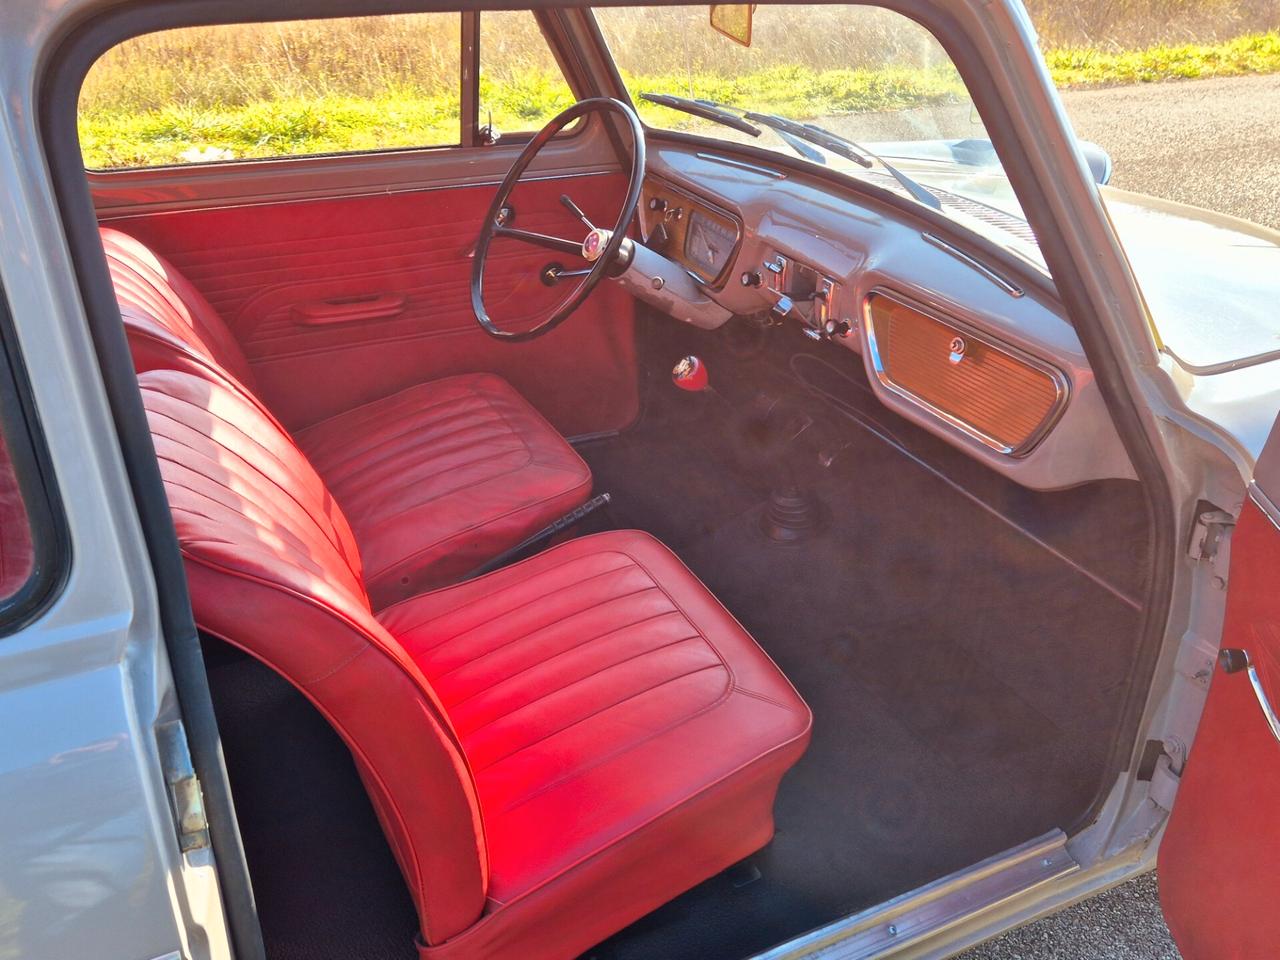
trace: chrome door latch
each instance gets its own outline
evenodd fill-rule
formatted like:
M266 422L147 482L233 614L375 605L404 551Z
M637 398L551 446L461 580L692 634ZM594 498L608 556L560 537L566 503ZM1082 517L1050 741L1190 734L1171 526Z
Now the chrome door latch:
M156 725L156 735L172 812L176 825L180 849L185 853L204 848L210 845L209 826L204 807L201 787L193 766L185 730L180 720L172 720Z
M1225 673L1232 674L1242 671L1246 672L1259 706L1274 738L1280 743L1280 720L1270 702L1255 666L1247 651L1237 648L1224 648L1219 653L1218 658L1219 664Z

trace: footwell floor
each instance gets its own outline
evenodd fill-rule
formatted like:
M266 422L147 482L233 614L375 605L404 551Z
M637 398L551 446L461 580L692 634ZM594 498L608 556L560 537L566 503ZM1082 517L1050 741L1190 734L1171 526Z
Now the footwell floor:
M740 957L935 879L1056 827L1070 828L1095 798L1122 703L1138 634L1145 519L1137 484L1116 482L1064 493L1033 494L1001 480L880 408L868 392L857 355L777 334L752 357L734 343L671 326L645 345L651 378L643 420L622 438L582 447L600 490L613 494L610 523L648 529L673 548L771 654L809 703L815 716L813 746L781 785L775 841L753 859L761 879L740 887L727 875L693 890L593 951L599 959ZM770 486L788 473L820 503L821 531L799 544L775 543L762 533L761 516ZM706 359L716 395L691 396L671 388L664 372L686 351Z
M622 436L579 447L614 504L591 519L595 527L645 528L673 548L772 655L814 709L813 745L782 785L777 804L777 836L750 866L713 878L588 953L599 960L740 958L1078 819L1097 794L1135 651L1146 532L1137 484L1107 483L1062 493L1036 494L1011 485L880 408L869 394L856 355L775 334L769 343L703 334L655 320L641 339L649 385L642 419ZM414 915L409 899L343 746L297 694L256 664L235 658L212 665L211 678L269 954L278 960L413 958ZM821 529L801 544L775 544L761 532L760 518L771 485L793 478L821 504ZM686 351L706 357L717 393L693 396L672 389L664 371Z

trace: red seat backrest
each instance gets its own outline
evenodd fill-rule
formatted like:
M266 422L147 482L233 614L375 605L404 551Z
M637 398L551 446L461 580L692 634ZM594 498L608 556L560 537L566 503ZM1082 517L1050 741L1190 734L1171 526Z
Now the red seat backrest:
M225 382L178 369L142 372L139 382L185 562L196 621L201 628L244 649L286 677L318 707L350 747L418 908L423 937L436 944L470 926L481 915L487 890L488 858L472 774L447 715L422 673L370 610L357 547L346 518L309 462L279 425L245 394Z
M251 390L256 384L244 351L224 321L200 291L168 262L135 239L115 229L103 227L100 233L137 370L178 369L198 371L205 365L229 375Z

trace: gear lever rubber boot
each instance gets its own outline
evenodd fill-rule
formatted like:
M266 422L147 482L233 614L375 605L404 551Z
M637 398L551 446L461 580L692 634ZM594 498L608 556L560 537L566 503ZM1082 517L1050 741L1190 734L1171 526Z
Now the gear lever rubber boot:
M793 452L789 442L779 450L778 462L778 481L770 491L769 499L761 516L761 529L771 540L781 543L794 543L808 538L819 529L821 509L815 498L797 482L793 465L790 457Z

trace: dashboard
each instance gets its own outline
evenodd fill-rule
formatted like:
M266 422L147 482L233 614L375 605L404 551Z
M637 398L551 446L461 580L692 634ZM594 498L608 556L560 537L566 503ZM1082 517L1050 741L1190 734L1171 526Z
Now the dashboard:
M641 194L640 226L642 244L679 265L696 281L701 293L733 315L753 317L764 323L797 323L809 337L838 344L864 365L870 387L882 403L1023 485L1038 489L1057 489L1108 477L1129 478L1135 476L1097 389L1082 348L1046 280L1037 285L995 258L986 258L888 203L807 175L676 144L651 146L648 175Z

